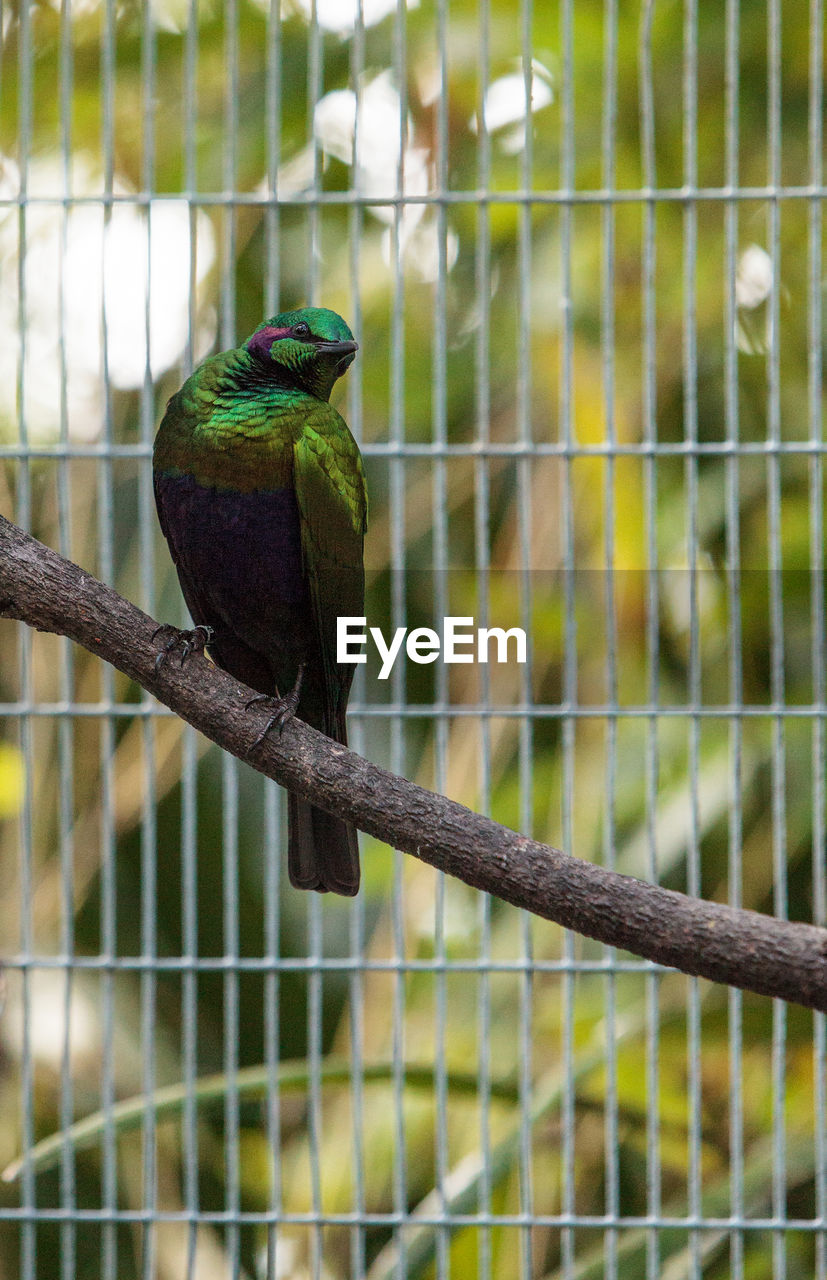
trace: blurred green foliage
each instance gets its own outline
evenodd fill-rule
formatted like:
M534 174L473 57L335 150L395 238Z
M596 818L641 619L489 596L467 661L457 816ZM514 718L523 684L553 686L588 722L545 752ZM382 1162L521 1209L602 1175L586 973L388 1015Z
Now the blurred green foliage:
M2 464L0 507L164 619L183 619L180 593L152 513L146 449L165 402L202 346L246 336L267 312L313 299L350 319L362 345L340 405L365 446L371 500L368 613L372 622L430 626L442 609L530 630L531 670L411 667L384 686L371 663L356 682L352 742L373 758L573 853L689 891L807 920L823 913L824 729L805 709L824 700L822 543L820 431L820 211L816 199L719 198L723 187L811 182L811 39L804 0L783 5L776 121L772 119L766 6L740 7L734 135L727 131L727 42L723 7L698 5L696 77L686 98L687 17L677 4L618 5L615 45L601 5L572 5L569 50L561 5L451 1L441 17L431 0L345 30L320 0L315 28L300 5L159 1L113 5L6 5L0 104L0 258L14 326L21 275L35 294L46 235L72 242L71 200L143 207L148 195L189 198L194 254L209 263L187 301L195 343L131 382L125 376L73 408L71 363L33 457ZM107 1072L117 1097L275 1058L307 1060L307 1097L285 1094L277 1111L246 1095L158 1121L154 1173L142 1163L153 1142L128 1129L36 1176L36 1205L180 1210L325 1213L331 1226L285 1225L270 1273L263 1226L161 1224L150 1239L139 1225L38 1223L35 1275L52 1278L75 1249L74 1276L92 1280L115 1254L117 1277L229 1276L234 1256L247 1276L435 1276L447 1255L452 1276L535 1277L620 1275L731 1276L769 1277L781 1252L790 1278L816 1275L816 1233L626 1228L646 1214L813 1218L818 1174L814 1095L824 1096L823 1037L813 1050L813 1016L668 975L602 972L604 952L364 841L365 887L357 904L309 901L282 883L279 792L162 716L148 717L139 691L83 653L1 623L0 701L80 704L89 714L5 719L0 753L0 858L3 951L101 958L98 967L9 972L2 1047L0 1162L16 1158L27 1107L36 1139L104 1106ZM535 114L480 128L486 86L523 73L527 36L535 59ZM363 95L354 166L342 141L324 134L314 101L357 85ZM314 1055L354 1056L369 1064L396 1060L399 1076L358 1087L314 1077ZM449 1072L479 1071L479 1095L404 1088L404 1065L433 1063ZM505 1214L509 1223L442 1234L416 1223L415 1210ZM0 1218L0 1280L22 1274L27 1228ZM26 423L10 375L0 407L0 441L14 448ZM446 197L393 214L400 133L405 135L407 194ZM577 1214L591 1221L568 1228L514 1223L526 1202L537 1215ZM638 190L650 181L672 197L605 202L596 192ZM120 264L107 265L108 293L93 304L114 324ZM221 959L236 947L244 959L279 958L234 977ZM487 1099L489 1080L521 1083L517 1098ZM691 182L716 190L695 203L677 195ZM351 1212L381 1215L375 1226L349 1226ZM100 441L123 447L112 460L93 457ZM380 1217L407 1212L411 1223L398 1231ZM526 699L540 709L530 721L512 711ZM34 1063L32 1080L20 1078L25 1043ZM100 715L107 699L137 714ZM54 277L54 307L73 314ZM651 136L640 119L649 88ZM308 977L307 956L329 965ZM494 714L468 712L488 697Z

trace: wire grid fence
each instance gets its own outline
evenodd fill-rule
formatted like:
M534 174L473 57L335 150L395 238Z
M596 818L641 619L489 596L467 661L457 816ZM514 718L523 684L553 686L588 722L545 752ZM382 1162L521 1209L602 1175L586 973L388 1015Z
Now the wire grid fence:
M396 628L455 614L527 630L527 665L396 668L384 684L373 659L357 676L349 721L355 749L583 857L735 903L824 922L824 635L822 485L822 4L600 6L299 0L292 4L4 5L0 214L3 511L164 619L185 618L152 507L149 453L164 400L211 346L229 347L280 306L312 301L340 309L361 341L342 406L365 455L372 507L367 614ZM0 804L3 880L2 1161L23 1160L0 1200L0 1276L200 1277L827 1276L824 1018L686 979L534 921L366 841L364 891L350 904L292 892L283 873L282 795L71 644L2 624Z

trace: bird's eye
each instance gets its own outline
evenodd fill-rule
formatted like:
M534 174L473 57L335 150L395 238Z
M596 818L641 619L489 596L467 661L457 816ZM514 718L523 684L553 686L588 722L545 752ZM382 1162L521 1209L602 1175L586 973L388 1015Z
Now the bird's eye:
M310 328L308 324L304 322L300 322L293 327L293 336L299 338L304 339L310 337Z

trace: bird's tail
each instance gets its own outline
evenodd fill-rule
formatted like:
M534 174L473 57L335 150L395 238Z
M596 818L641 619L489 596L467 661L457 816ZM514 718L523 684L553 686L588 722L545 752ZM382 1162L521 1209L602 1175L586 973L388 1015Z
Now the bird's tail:
M358 841L356 830L351 824L316 807L306 800L290 792L288 796L288 871L290 882L297 888L323 892L330 891L346 896L353 896L358 892L360 877Z

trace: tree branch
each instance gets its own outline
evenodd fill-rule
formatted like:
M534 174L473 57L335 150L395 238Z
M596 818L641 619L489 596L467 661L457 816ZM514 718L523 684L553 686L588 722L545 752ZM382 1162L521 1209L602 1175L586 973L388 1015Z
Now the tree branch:
M243 708L250 691L198 654L182 666L170 660L156 670L155 621L100 582L0 517L0 614L45 631L66 635L118 668L212 740L260 772L356 824L361 829L482 891L598 940L686 972L827 1012L827 931L806 924L781 921L752 912L700 900L603 869L526 838L450 800L385 771L300 722L290 722L281 738L270 736L248 757L259 728L259 718Z

